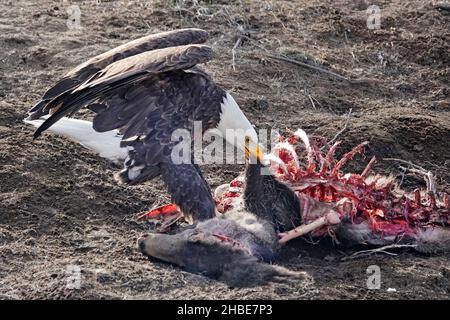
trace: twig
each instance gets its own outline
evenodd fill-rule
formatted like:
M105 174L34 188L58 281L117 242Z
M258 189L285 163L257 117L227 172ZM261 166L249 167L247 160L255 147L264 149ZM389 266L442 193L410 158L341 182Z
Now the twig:
M322 105L316 98L312 97L313 100L316 101L319 106L323 109L323 106ZM330 108L329 106L329 110L333 112L335 112Z
M291 63L295 65L311 69L334 76L336 78L354 84L359 84L363 83L366 84L370 81L366 79L350 79L346 77L331 71L312 65L305 63L283 56L274 54L270 51L264 47L260 45L253 39L249 37L243 35L242 37L246 40L252 43L252 45L264 51L267 57L272 59L281 61Z
M346 45L347 45L349 41L348 40L347 32L344 30L344 33Z
M382 253L387 254L393 256L398 255L396 254L391 252L385 251L389 249L410 248L414 248L418 246L415 244L391 244L393 245L389 245L373 249L368 250L364 250L356 252L349 256L345 257L341 259L342 261L351 260L357 258L363 257L364 256L368 256L375 253Z
M408 168L400 167L406 171L410 171L411 173L415 173L424 176L424 179L427 185L427 192L433 194L436 199L437 195L437 191L435 178L433 174L429 171L425 171L413 168Z
M334 77L340 80L346 81L353 84L362 83L368 83L368 81L364 79L350 79L344 76L338 74L334 72L324 69L320 67L301 62L284 56L271 54L269 54L265 55L269 58L293 64L299 66L307 68L324 73L325 73Z
M315 105L313 100L312 99L311 95L308 94L308 97L311 103L314 110L318 110L317 109Z
M332 145L337 139L347 128L352 112L352 108L350 108L346 116L346 120L342 129L336 133L334 137L327 143L330 145ZM324 146L320 149L322 150L325 146Z
M405 175L405 171L403 171L402 174L399 185L399 187L402 187L404 181Z
M240 36L234 45L232 49L232 66L234 72L235 70L235 63L236 49L241 45L243 38L244 37Z
M322 238L320 236L315 242L314 240L310 234L308 235L308 239L304 237L300 238L307 243L312 245L316 245L319 244Z
M402 170L406 171L410 171L411 173L415 173L423 176L425 181L427 185L427 190L430 194L431 192L435 198L437 198L437 194L436 179L432 172L428 170L424 169L424 168L409 161L403 160L404 159L392 158L385 158L382 160L393 161L397 161L406 164L410 165L412 168L408 168L400 167Z
M388 161L395 161L410 165L411 166L422 171L427 172L424 168L409 161L397 158L383 158L383 160Z

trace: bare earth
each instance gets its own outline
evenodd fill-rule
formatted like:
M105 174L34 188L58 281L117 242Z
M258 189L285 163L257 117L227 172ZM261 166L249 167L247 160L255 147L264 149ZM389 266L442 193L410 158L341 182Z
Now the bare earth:
M33 143L30 129L21 122L27 111L46 89L72 67L88 58L129 40L154 32L184 27L199 27L210 31L212 45L219 56L205 67L224 87L231 91L252 122L259 127L302 128L312 135L321 135L330 139L344 126L350 107L352 112L347 128L340 136L344 143L341 152L364 140L371 141L367 156L403 158L435 172L441 192L450 193L450 104L449 100L450 64L450 12L436 9L429 1L376 1L381 9L381 30L369 30L366 25L368 2L347 0L331 1L164 1L74 1L81 9L81 31L66 26L68 1L15 1L1 0L0 8L0 298L53 299L76 298L135 299L219 299L397 299L402 298L448 299L450 295L450 264L448 256L428 256L402 250L397 256L378 255L351 261L340 260L352 251L323 244L309 245L303 240L297 241L284 250L280 264L293 270L306 271L309 275L307 280L240 289L230 288L219 282L155 261L149 261L135 249L135 240L151 226L135 220L136 213L169 200L160 181L156 180L141 186L123 187L115 184L112 175L117 168L72 142L48 134ZM319 72L266 58L267 51L328 69L352 79L367 79L350 83ZM239 166L204 166L209 183L214 187L231 180L243 168ZM377 264L381 269L381 289L368 291L366 268ZM374 170L403 177L397 163L379 162ZM411 189L425 186L419 179L405 175L402 186ZM82 271L80 286L72 289L69 269ZM240 35L240 29L247 36L237 48L233 68L232 49ZM346 169L361 170L365 163L361 157ZM89 117L88 112L81 112L81 117Z

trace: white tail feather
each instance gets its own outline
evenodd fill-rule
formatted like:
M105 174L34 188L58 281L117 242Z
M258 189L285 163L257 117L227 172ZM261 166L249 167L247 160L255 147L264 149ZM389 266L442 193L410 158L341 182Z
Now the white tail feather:
M127 156L127 149L120 146L121 137L117 130L114 130L102 133L96 132L93 128L92 122L88 121L64 117L51 126L48 130L55 133L66 137L97 153L102 157L115 162L123 161ZM24 120L25 123L30 124L37 128L45 121L45 117L35 120Z

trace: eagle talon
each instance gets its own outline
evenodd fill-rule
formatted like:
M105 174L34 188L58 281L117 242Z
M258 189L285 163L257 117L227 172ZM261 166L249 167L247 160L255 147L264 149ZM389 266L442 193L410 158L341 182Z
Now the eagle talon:
M158 233L166 233L172 226L176 224L176 222L182 219L183 219L183 213L179 211L169 216L165 216L164 221L162 224L157 230Z

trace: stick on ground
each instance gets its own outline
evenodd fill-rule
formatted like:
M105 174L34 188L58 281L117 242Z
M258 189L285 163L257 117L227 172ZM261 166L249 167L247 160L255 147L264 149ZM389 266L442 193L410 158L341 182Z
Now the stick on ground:
M409 168L399 167L405 171L409 171L412 173L418 174L423 176L425 181L427 185L427 190L430 194L431 192L435 198L437 198L437 194L436 179L432 172L427 170L420 166L413 163L412 162L401 159L395 158L383 158L383 160L390 161L395 161L410 165L413 168Z
M418 246L415 244L391 244L393 245L389 245L373 249L368 250L364 250L356 252L349 256L345 257L341 259L343 261L350 260L366 256L368 256L375 253L382 253L393 256L398 255L395 253L393 253L385 250L393 249L408 248L414 248Z
M238 38L238 39L234 45L232 49L232 66L234 72L235 70L235 65L236 49L241 45L243 38L242 36Z
M348 82L354 84L363 83L367 83L369 82L365 79L351 79L336 73L317 66L312 65L295 60L284 56L271 54L266 54L267 57L272 59L289 63L317 71L330 75L336 78L337 79Z

